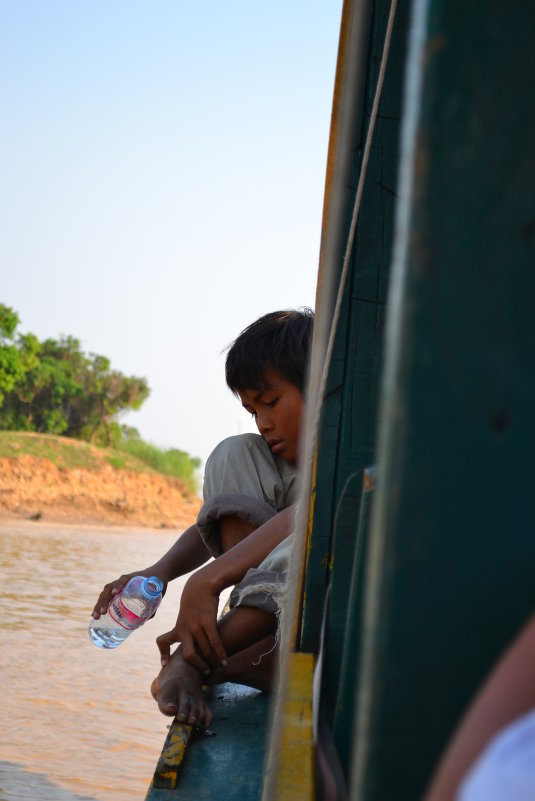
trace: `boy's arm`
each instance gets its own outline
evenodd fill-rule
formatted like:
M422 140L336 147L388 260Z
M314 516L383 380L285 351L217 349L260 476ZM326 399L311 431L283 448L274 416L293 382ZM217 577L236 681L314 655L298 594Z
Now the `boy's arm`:
M211 555L205 546L195 525L193 525L180 536L167 553L152 566L123 575L117 579L105 585L99 596L92 614L93 618L97 619L106 612L113 597L117 595L132 577L138 575L148 576L155 575L162 579L164 583L164 594L166 589L168 582L195 569L210 559Z
M171 644L181 642L185 659L203 673L210 673L210 668L226 663L227 656L217 630L217 619L219 596L224 589L240 582L250 568L257 567L269 553L294 530L294 507L290 506L277 514L228 551L190 577L186 583L182 593L179 615L174 629L158 637L157 642L161 655L161 662L163 666L169 661Z

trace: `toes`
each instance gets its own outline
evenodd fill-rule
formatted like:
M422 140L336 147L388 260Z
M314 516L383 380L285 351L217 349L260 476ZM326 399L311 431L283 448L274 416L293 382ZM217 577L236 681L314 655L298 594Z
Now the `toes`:
M174 717L177 713L177 704L171 701L167 701L159 700L158 702L158 706L163 715Z
M207 706L205 707L204 724L206 727L210 726L213 721L213 714L209 707Z
M208 705L202 702L199 708L199 712L197 721L198 725L205 728L209 727L213 720L213 715Z
M160 684L157 690L157 694L156 699L160 710L164 715L171 716L176 715L178 707L177 700L177 693L176 688L171 685L165 686L165 684Z
M196 725L198 718L198 709L195 697L189 691L182 691L180 695L177 713L177 719L190 725Z
M164 668L151 684L151 693L157 702L160 712L167 716L176 716L178 721L187 724L208 727L213 720L213 716L202 694L199 674L188 666L175 660L175 669Z

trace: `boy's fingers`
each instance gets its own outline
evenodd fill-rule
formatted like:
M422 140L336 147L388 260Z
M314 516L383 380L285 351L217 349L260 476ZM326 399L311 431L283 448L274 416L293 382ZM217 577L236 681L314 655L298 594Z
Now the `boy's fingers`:
M111 597L107 592L102 592L99 597L92 612L92 617L95 619L99 619L100 616L105 613L109 605Z
M92 612L92 617L97 620L104 612L107 608L111 599L109 592L106 586L99 596Z
M208 664L213 665L215 655L217 665L226 665L227 661L227 655L218 634L217 627L209 625L198 629L192 633L197 648Z
M225 666L227 663L227 654L225 650L222 642L217 633L217 629L215 629L215 632L210 632L208 636L210 645L212 650L215 654L217 658L218 664Z
M195 646L197 642L189 632L184 637L182 641L182 652L185 660L203 674L208 674L210 671L209 666L203 660L199 654Z
M98 598L92 613L92 617L98 620L101 615L105 614L112 599L114 597L119 593L128 581L130 576L124 575L118 579L105 585Z
M157 637L156 639L156 643L160 652L161 658L161 663L162 667L166 665L170 658L170 649L172 644L178 641L174 630L173 630Z
M169 662L171 655L171 645L182 640L182 649L184 658L198 670L204 674L209 672L209 668L195 649L195 640L189 631L187 632L182 639L178 636L175 629L156 638L156 643L160 652L161 658L161 664L163 668ZM209 645L207 639L205 644Z

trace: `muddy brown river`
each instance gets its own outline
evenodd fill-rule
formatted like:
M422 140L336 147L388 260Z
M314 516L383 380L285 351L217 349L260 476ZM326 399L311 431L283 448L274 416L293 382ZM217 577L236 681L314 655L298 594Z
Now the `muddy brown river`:
M180 532L115 529L17 522L0 524L0 658L2 697L0 708L0 801L77 801L93 799L104 801L132 801L143 800L167 732L168 719L160 714L149 692L150 682L159 670L159 655L154 641L156 636L172 627L176 618L182 579L171 584L155 618L133 633L117 650L102 651L90 642L87 631L91 611L102 584L124 572L148 566L170 547Z

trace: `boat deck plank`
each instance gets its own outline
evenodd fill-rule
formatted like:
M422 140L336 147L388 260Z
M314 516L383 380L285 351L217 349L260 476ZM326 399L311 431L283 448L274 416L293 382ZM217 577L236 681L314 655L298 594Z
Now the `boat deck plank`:
M264 758L270 717L270 697L263 693L240 685L224 684L213 688L210 700L210 705L215 716L208 734L191 733L191 728L173 721L152 782L145 801L201 801L205 799L224 799L228 801L260 801L262 795Z

